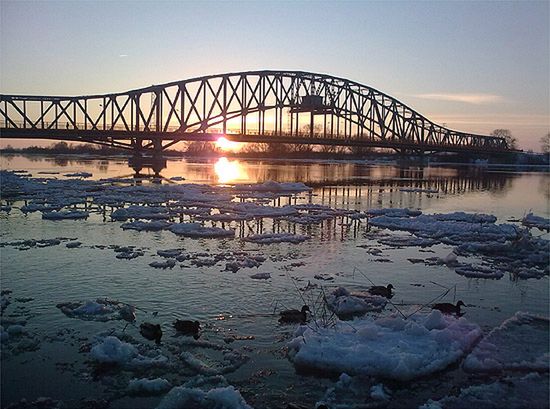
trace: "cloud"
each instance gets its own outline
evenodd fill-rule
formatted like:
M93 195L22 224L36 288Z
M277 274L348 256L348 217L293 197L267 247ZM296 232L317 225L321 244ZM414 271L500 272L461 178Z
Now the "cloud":
M418 98L436 100L442 101L459 102L469 104L479 105L492 103L499 102L503 102L503 97L498 95L490 94L485 94L481 93L477 94L455 93L430 93L428 94L418 94L413 96Z

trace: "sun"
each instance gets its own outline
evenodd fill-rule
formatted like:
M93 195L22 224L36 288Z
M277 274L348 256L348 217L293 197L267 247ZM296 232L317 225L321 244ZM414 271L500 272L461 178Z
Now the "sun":
M218 138L216 142L216 146L222 150L227 151L234 151L238 150L240 144L236 142L231 141L226 138L222 136Z

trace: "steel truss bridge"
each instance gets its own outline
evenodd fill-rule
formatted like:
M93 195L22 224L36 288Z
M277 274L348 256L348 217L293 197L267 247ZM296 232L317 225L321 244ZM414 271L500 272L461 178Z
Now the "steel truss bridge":
M137 154L148 151L158 155L164 150L181 141L215 141L223 134L230 140L239 142L332 145L355 147L391 148L399 152L457 152L481 154L498 154L512 151L504 139L455 131L436 124L396 99L373 88L348 80L328 75L297 71L250 71L207 76L163 84L120 93L82 96L46 96L0 95L0 137L60 140L91 143L133 150Z

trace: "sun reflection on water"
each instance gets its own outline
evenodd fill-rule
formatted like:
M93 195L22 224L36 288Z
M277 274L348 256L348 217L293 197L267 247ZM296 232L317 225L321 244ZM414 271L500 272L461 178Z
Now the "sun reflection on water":
M220 157L214 166L214 169L218 179L218 183L225 183L237 181L242 180L248 180L248 175L245 169L239 161L231 161L224 157Z

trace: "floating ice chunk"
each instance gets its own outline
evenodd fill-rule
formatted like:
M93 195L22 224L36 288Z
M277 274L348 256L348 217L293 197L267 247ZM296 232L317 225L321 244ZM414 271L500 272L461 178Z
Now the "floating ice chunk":
M261 279L266 280L264 279L269 279L271 278L271 274L269 273L257 273L252 275L251 274L250 278L255 279Z
M178 409L182 408L205 409L253 409L246 402L238 391L232 386L213 388L206 392L198 388L191 388L180 386L172 388L165 396L157 407L157 409Z
M352 377L345 373L342 373L335 385L327 390L322 400L318 402L315 407L319 407L323 404L329 408L342 409L379 408L386 407L386 403L390 398L382 384L376 384L372 385L372 381L368 377L356 376Z
M72 177L89 178L93 176L93 174L92 173L84 172L75 172L77 173L72 173L64 174L65 177Z
M391 217L400 218L412 216L418 216L423 213L419 210L404 208L385 208L383 209L371 209L367 210L366 214L373 216L379 216L383 215L387 217Z
M85 219L89 217L89 213L85 211L63 211L55 211L43 212L42 219L51 220L59 220L74 219L72 220L81 219Z
M500 270L479 265L467 265L465 266L457 267L455 270L456 273L463 276L471 278L477 278L498 279L503 278L504 272Z
M290 356L296 367L314 368L325 372L354 374L385 377L404 381L436 372L459 360L474 344L481 335L481 329L475 324L470 323L465 319L446 316L435 309L428 315L415 315L406 320L396 316L376 320L369 318L352 320L351 325L340 322L333 328L324 328L320 327L313 329L302 326L297 332L297 337L289 343ZM445 324L440 329L432 328L434 321Z
M134 379L130 380L128 387L128 392L132 394L143 395L157 395L162 393L170 389L171 385L169 381L163 378L159 378L151 379L144 378L142 379Z
M134 367L165 367L168 363L168 358L165 356L160 354L152 357L146 356L140 354L134 358L130 361L130 365Z
M351 293L346 289L342 287L338 287L330 294L326 297L326 301L330 310L334 312L339 318L350 317L356 315L362 315L370 311L381 311L385 306L387 302L386 298L366 293Z
M486 220L487 215L470 215L454 213L449 215L448 219L444 217L445 215L423 215L408 218L396 217L380 216L370 219L370 224L374 226L387 228L393 230L398 230L414 232L415 235L435 239L445 243L454 244L462 244L465 242L503 242L507 240L516 239L518 235L518 230L517 226L506 224L495 225L489 222L455 221L460 218L476 220L475 216L479 216L479 220ZM470 219L466 216L472 216Z
M466 358L463 364L465 370L471 372L499 372L503 370L532 371L550 371L550 357L548 350L549 319L521 312L517 312L514 316L506 320L502 324L491 331L474 349Z
M159 256L167 258L175 258L181 255L183 251L184 250L178 249L169 249L165 250L158 250L157 253Z
M72 310L72 314L79 315L90 315L105 314L112 313L113 309L110 306L96 302L97 301L88 300L83 305Z
M511 409L541 409L548 408L549 396L549 379L547 375L541 375L537 373L531 373L521 378L510 377L487 384L470 386L461 390L460 395L456 396L448 396L438 401L429 401L425 404L419 407L419 409L452 409L475 408L498 409L504 408Z
M406 237L398 236L388 236L390 237L385 237L377 240L382 244L392 246L408 246L425 247L429 247L434 245L438 243L436 240L411 236Z
M11 211L12 207L8 205L0 205L0 212L5 212L9 213Z
M80 247L82 243L79 241L74 241L66 244L66 247L69 248L75 248Z
M442 221L458 221L470 223L492 223L496 222L497 218L493 215L481 214L473 214L462 212L452 212L454 213L440 214L433 214L432 217L437 220Z
M167 259L169 260L161 261L154 261L150 263L149 262L149 266L156 268L160 268L164 269L168 268L172 269L176 264L176 260L172 259Z
M370 397L375 400L382 401L386 401L390 399L390 396L385 389L383 384L377 384L373 386L372 386L370 390Z
M181 353L180 357L186 365L200 374L209 376L227 374L235 371L240 367L248 360L247 356L236 351L232 350L223 350L223 360L220 362L215 362L208 364L195 357L192 353L186 351Z
M111 215L111 219L119 221L124 221L130 218L139 219L167 219L171 216L167 213L167 209L165 207L145 206L137 206L133 205L126 208L116 209Z
M181 176L173 176L175 177L171 177L170 180L175 181L181 181L185 180L185 178Z
M228 230L220 228L214 227L205 227L198 223L176 223L171 226L169 230L178 235L194 238L217 238L234 237L234 230Z
M144 252L140 250L136 250L136 251L129 250L129 251L118 252L116 256L117 259L126 259L130 260L141 256L144 256Z
M150 231L158 231L168 229L172 224L172 223L161 220L146 222L140 220L136 220L136 221L124 223L120 227L124 230Z
M286 183L271 181L267 181L261 184L245 184L235 185L234 189L238 191L275 192L295 192L310 191L313 189L300 182L290 183Z
M133 358L138 355L138 352L133 345L120 341L116 336L109 336L105 338L91 349L91 354L92 358L101 363L110 363L123 364L128 362Z
M269 233L265 234L259 234L248 236L242 240L262 244L268 244L286 242L297 244L310 239L310 236L290 234L291 233Z
M529 227L534 227L538 228L542 230L550 230L550 219L548 218L543 217L535 215L532 213L528 213L522 220L522 224Z

